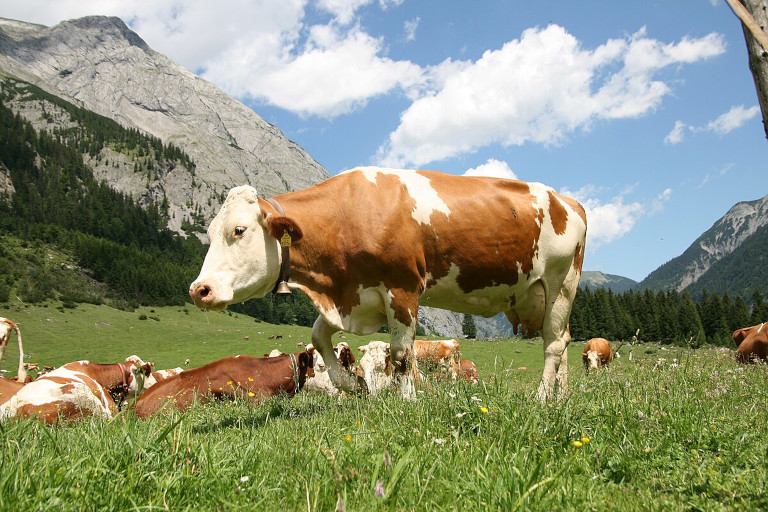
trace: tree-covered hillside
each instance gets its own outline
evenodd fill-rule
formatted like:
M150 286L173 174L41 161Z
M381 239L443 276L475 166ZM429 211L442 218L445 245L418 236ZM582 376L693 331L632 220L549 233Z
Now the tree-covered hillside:
M3 79L0 101L0 178L10 178L11 187L0 187L0 303L14 300L35 303L56 299L70 306L79 302L106 303L121 307L139 304L155 305L188 303L187 289L200 268L206 249L195 236L183 237L166 229L163 205L149 203L142 207L133 199L96 180L84 159L98 157L105 146L136 160L135 173L156 172L178 163L194 169L194 163L180 149L122 127L118 123L67 103L28 84ZM305 295L298 293L288 299L269 297L230 307L269 322L311 325L317 315ZM39 130L7 106L6 102L19 96L43 99L67 114L72 125L67 129Z

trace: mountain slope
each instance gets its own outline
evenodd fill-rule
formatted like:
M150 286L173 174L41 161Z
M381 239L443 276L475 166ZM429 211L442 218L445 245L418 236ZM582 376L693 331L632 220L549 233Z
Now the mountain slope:
M289 140L274 126L212 84L198 77L152 49L117 17L92 16L63 22L53 28L0 18L0 72L17 77L78 105L179 147L193 159L194 169L175 168L150 183L130 175L126 169L103 166L93 162L95 174L115 188L136 197L149 193L157 203L164 195L168 202L169 227L178 232L183 221L198 216L204 223L214 215L229 187L248 183L255 186L261 195L267 196L307 187L328 177L328 172L297 145ZM34 109L28 109L23 114L39 128L48 122Z
M647 276L640 284L641 288L650 288L655 290L670 289L681 291L698 283L703 282L716 263L736 253L736 259L739 259L738 253L741 247L768 224L768 195L758 200L737 203L728 212L686 249L682 255L669 261Z
M581 276L580 285L581 288L588 286L593 290L599 288L611 289L614 293L622 293L629 290L637 288L638 284L636 281L622 276L607 274L597 271L583 271Z
M709 270L695 283L689 286L688 289L694 297L699 297L704 289L721 294L726 292L733 296L737 294L748 300L756 287L764 293L768 292L768 225L763 225L734 251L713 264Z

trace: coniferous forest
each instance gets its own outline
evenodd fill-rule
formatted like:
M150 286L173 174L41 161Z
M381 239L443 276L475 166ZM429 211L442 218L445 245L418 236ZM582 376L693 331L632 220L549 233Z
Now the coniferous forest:
M0 192L0 304L15 300L31 303L60 300L67 308L85 302L128 308L140 305L188 305L187 286L197 275L207 248L194 236L184 237L168 230L163 205L151 204L143 208L132 198L96 181L90 168L84 162L84 155L96 156L105 145L133 154L145 169L178 164L194 170L194 164L181 149L122 127L116 122L75 107L34 88L29 90L66 110L76 128L38 131L4 104L13 92L6 83L0 96L0 171L5 171L13 186L13 194ZM599 336L612 340L633 340L698 346L705 344L729 345L731 333L736 329L768 320L768 303L758 288L748 297L702 291L695 300L688 291L630 291L615 295L611 290L586 288L577 292L570 323L572 339L581 340ZM312 326L317 314L308 298L298 291L288 298L270 296L229 307L233 310L266 322ZM464 331L474 327L465 319Z

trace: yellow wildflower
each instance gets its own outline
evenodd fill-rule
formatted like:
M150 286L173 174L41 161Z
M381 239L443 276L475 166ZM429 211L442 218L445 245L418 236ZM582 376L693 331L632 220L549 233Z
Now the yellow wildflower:
M576 440L572 443L575 447L579 448L583 446L583 443L580 441Z
M489 413L488 412L488 409L485 407L480 407L480 411L485 414Z
M250 397L254 397L255 395L255 393L253 392L249 392L248 395Z
M346 441L351 442L352 442L352 436L350 435L346 435Z
M583 435L582 434L582 439L581 439L584 444L588 444L591 440L591 439Z

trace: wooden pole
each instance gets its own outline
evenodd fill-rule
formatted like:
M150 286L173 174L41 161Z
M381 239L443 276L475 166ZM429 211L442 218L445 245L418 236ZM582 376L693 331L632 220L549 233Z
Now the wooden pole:
M768 5L765 0L726 0L735 14L739 17L741 21L749 57L749 68L752 73L763 119L764 131L768 139L768 36L764 30L768 25Z
M739 0L726 0L734 12L740 19L744 25L758 41L766 52L768 52L768 36L756 21L752 14L747 9ZM762 3L763 5L763 10L765 13L765 2L760 1L754 2L753 0L752 4L755 4L755 9L758 9Z

